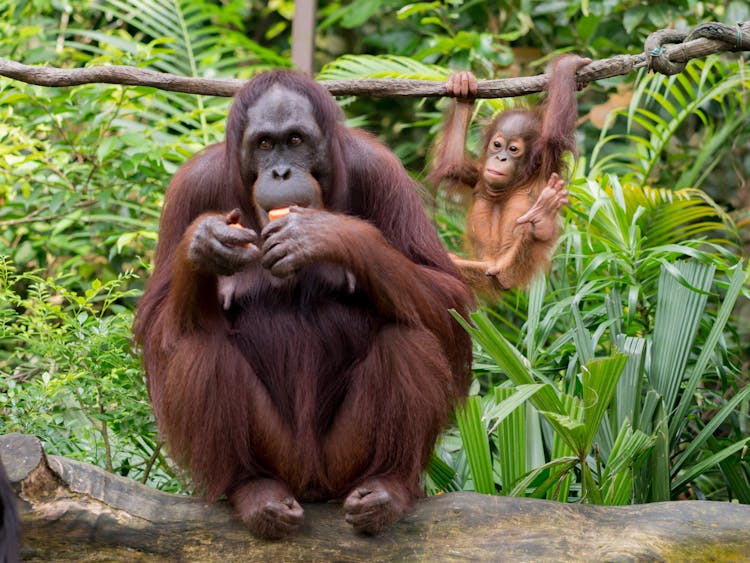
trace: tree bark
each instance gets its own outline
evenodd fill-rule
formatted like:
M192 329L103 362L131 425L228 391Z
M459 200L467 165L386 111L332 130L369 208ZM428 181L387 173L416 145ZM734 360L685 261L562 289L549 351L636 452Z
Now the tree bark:
M0 453L17 496L22 519L22 555L25 561L249 561L317 560L322 561L445 561L490 560L600 561L604 560L731 561L750 559L750 507L731 503L688 501L621 507L564 504L550 501L481 495L474 493L451 493L418 501L412 513L377 538L360 535L345 523L339 503L305 504L305 523L297 537L275 543L254 539L235 517L225 501L209 506L195 498L159 492L86 463L45 454L37 438L18 434L0 436Z
M292 24L292 49L291 58L295 67L309 75L313 75L315 40L316 16L317 0L296 0L294 14Z

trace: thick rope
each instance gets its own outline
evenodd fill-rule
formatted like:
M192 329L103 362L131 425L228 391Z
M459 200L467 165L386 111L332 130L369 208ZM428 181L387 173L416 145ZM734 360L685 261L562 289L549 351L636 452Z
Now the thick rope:
M577 77L580 82L589 82L629 73L636 69L645 67L664 74L674 74L683 70L688 60L726 51L750 51L750 22L739 23L735 26L712 22L699 25L691 31L661 30L649 36L645 44L645 52L637 55L621 55L593 62L579 70ZM194 94L230 97L245 83L241 80L226 78L221 79L191 78L153 71L148 69L117 65L68 69L26 65L0 57L0 75L31 84L52 87L65 87L93 83L104 83L152 87L163 90ZM444 82L397 79L354 79L356 80L320 81L335 96L350 95L380 97L443 97L447 96ZM537 76L479 81L477 98L502 98L520 96L546 90L548 79L546 73Z
M687 61L691 58L687 52L683 52L681 57L676 57L679 47L691 41L701 38L717 41L723 46L722 50L731 51L750 50L750 31L740 23L735 26L714 22L710 22L696 26L692 31L660 30L650 35L645 42L645 52L649 69L666 75L672 75L684 71ZM665 45L679 45L671 51L668 57L665 49Z

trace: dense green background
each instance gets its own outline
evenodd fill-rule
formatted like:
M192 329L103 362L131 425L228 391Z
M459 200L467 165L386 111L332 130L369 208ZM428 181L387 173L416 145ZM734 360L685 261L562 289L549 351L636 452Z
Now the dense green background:
M575 164L565 228L550 274L524 291L509 292L474 315L475 377L472 395L438 446L425 480L429 492L462 489L610 504L686 498L750 501L750 467L744 453L748 445L749 286L745 257L750 219L750 121L748 114L750 80L743 57L729 54L692 62L684 73L670 78L642 72L598 82L580 94L579 160ZM0 433L17 431L39 435L48 451L86 460L168 491L191 492L190 481L170 462L156 434L138 356L130 337L132 314L150 267L163 195L172 173L192 154L222 137L229 100L110 85L47 89L0 78ZM672 1L653 6L638 1L516 2L445 1L407 4L386 0L353 0L319 7L315 62L322 78L399 77L444 80L453 69L471 68L480 79L538 74L553 55L570 51L597 59L642 52L645 36L658 29L716 20L732 24L750 18L747 2ZM72 67L127 63L188 76L248 77L269 67L289 66L291 1L202 0L0 1L0 56L28 63ZM445 101L340 99L351 125L363 126L381 136L421 179ZM448 248L460 248L463 213L441 195L429 208ZM477 130L497 109L534 100L488 100L479 104L469 146L476 151Z

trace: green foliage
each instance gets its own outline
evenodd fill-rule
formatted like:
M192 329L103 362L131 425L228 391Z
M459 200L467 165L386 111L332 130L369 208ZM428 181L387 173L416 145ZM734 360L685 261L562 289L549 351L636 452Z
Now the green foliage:
M605 127L591 157L593 164L590 176L597 177L612 170L628 170L624 178L642 186L651 183L679 188L690 187L696 188L712 181L713 173L717 166L728 155L721 148L733 145L744 146L750 133L750 124L745 117L748 111L748 97L746 92L750 84L750 80L739 64L722 61L717 55L703 60L692 60L684 72L669 77L641 72L629 107L610 114L609 127ZM619 133L610 130L621 116L626 120L625 132Z
M189 77L222 77L249 78L255 73L272 67L289 66L289 60L258 44L228 24L222 16L227 13L208 0L102 0L91 4L93 9L102 11L105 19L121 21L136 32L132 36L122 29L117 35L82 29L68 29L66 35L72 38L65 43L77 56L89 52L94 56L88 64L101 64L110 60L113 50L123 64L147 65L158 71ZM223 122L226 112L226 103L223 99L161 91L154 99L154 118L171 120L170 127L182 133L189 133L197 129L203 133L202 143L206 145L219 140L224 136L221 128L209 130L209 123Z
M734 425L735 430L715 441L715 433L727 420L747 416L746 406L750 391L737 367L738 344L727 340L727 322L743 289L748 292L748 273L729 250L734 234L730 218L715 213L715 205L696 189L673 192L620 184L614 176L605 184L583 179L571 186L573 201L561 249L548 280L539 277L529 290L527 305L514 304L514 314L527 316L518 326L497 321L509 311L499 305L471 315L470 322L460 319L480 347L475 365L480 385L457 416L458 433L447 436L438 451L441 458L454 468L458 485L483 492L617 504L674 499L699 478L729 473L726 493L750 503L747 461L737 457L750 440ZM709 374L717 369L728 377L722 388L731 390L726 400L711 399L716 409L707 420L702 414ZM670 220L665 229L655 229L661 218ZM505 295L505 305L510 308L513 295ZM715 279L717 269L726 280Z
M34 434L42 439L47 452L96 463L113 472L134 478L166 490L176 491L183 488L161 452L139 361L132 351L131 311L117 303L132 296L133 292L122 289L130 274L124 274L105 284L96 279L82 293L72 292L59 282L30 273L18 274L7 261L0 261L0 410L0 434L19 432Z
M165 188L176 167L209 143L221 140L229 100L118 86L89 85L65 89L38 88L2 79L0 83L0 197L5 203L0 209L0 242L16 265L24 269L44 268L51 274L79 271L83 281L94 279L111 280L126 268L144 274L141 258L154 247L156 224ZM71 16L78 25L60 29L55 57L61 64L67 60L92 64L124 64L147 65L163 71L192 76L236 74L241 61L246 76L269 65L289 62L249 40L243 34L216 25L222 13L210 2L165 0L94 2L85 14L90 18L100 17L129 24L108 33L84 29L86 21L81 14ZM55 35L54 28L34 26L37 33ZM48 22L37 14L34 21ZM248 61L257 61L257 66L244 65ZM6 25L6 34L16 30Z
M343 56L324 67L318 75L318 80L342 80L360 78L401 78L405 79L443 81L447 79L449 73L442 67L420 63L411 58L400 56L388 56L376 57L364 55L358 56Z
M154 244L153 224L158 215L162 187L167 183L166 157L175 158L173 146L159 143L157 134L127 120L141 107L136 90L117 87L77 88L68 91L9 85L7 81L0 86L0 115L3 125L0 135L0 183L3 187L4 204L0 210L0 243L18 266L24 269L46 268L50 273L77 271L83 280L115 278L122 269L136 268L144 251ZM76 123L90 123L90 127L68 126Z

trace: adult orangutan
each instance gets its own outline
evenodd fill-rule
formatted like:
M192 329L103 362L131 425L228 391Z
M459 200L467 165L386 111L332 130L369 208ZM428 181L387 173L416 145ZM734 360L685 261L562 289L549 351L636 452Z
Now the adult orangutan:
M473 299L433 229L411 179L397 158L371 135L342 125L342 112L327 91L311 79L290 71L271 71L252 79L236 95L229 114L225 141L207 148L178 170L168 190L162 215L154 270L138 308L134 331L142 350L155 415L173 457L187 468L210 501L226 494L244 523L258 536L276 539L294 533L304 519L300 502L342 498L346 520L358 531L375 534L400 517L419 493L419 478L453 405L465 395L470 379L471 341L449 312L467 313ZM270 210L291 207L287 216L269 222Z
M566 151L575 151L575 129L577 113L576 92L580 85L576 79L576 71L592 61L573 55L565 55L552 62L547 97L542 107L531 109L511 109L500 114L484 129L482 154L477 162L466 156L465 142L477 89L477 81L469 71L452 75L446 84L448 94L457 97L448 114L441 139L436 150L428 180L435 187L445 180L450 188L460 185L473 186L473 199L468 217L466 233L469 240L472 259L452 257L468 283L481 292L526 286L536 273L548 267L551 254L559 235L559 210L567 201L567 193L560 175L564 167L563 156Z

